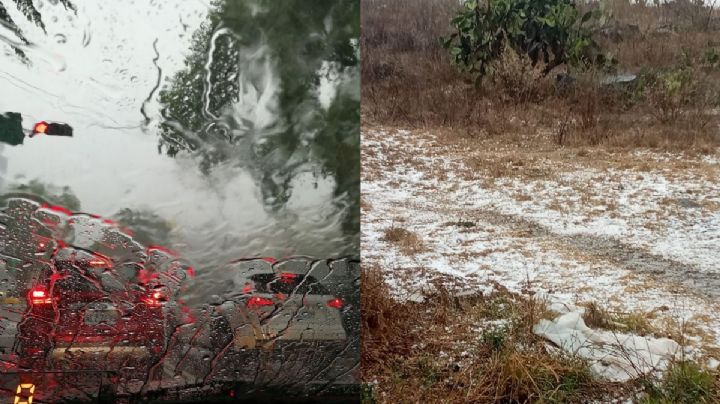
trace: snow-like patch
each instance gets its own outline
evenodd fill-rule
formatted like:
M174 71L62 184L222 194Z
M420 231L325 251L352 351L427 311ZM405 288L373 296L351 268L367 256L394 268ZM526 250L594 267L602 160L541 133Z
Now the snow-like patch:
M685 356L682 347L676 342L667 338L642 337L628 334L599 330L594 330L586 326L579 312L569 312L553 320L542 320L535 326L533 331L538 335L547 339L570 354L589 361L592 370L598 376L613 382L624 382L645 375L664 371L670 363Z
M720 277L720 183L713 179L712 166L703 167L711 176L684 168L662 169L663 161L685 161L685 156L647 151L634 152L636 156L658 164L660 168L596 168L580 162L548 175L536 177L495 176L481 168L473 170L466 165L467 158L475 151L442 144L430 133L389 130L363 132L362 223L363 262L383 268L397 298L407 298L437 282L452 280L466 290L489 292L500 286L516 292L531 292L544 299L559 313L574 312L580 302L594 302L614 311L649 313L651 323L663 330L668 323L691 324L696 343L708 348L720 346L720 304L708 294L708 285L698 284L696 290L673 283L673 279L683 279L683 271ZM632 257L636 250L673 260L673 274L636 271L611 257L613 251L592 251L593 245L567 243L584 237L615 240L630 249L622 258ZM410 255L383 237L389 227L400 227L416 234L426 247ZM691 161L694 165L717 164L717 156L704 156ZM551 161L535 160L542 167L556 164ZM539 226L544 233L533 233L533 226ZM506 222L505 217L518 220Z

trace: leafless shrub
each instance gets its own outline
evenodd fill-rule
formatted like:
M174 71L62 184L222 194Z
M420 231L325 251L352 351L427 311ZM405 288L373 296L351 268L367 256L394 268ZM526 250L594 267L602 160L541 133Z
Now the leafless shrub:
M537 102L547 97L552 88L552 84L549 78L543 72L545 65L541 63L533 66L531 60L528 56L518 54L515 50L507 46L498 60L491 64L491 73L490 78L493 83L493 89L496 94L501 96L507 100L519 104L524 104L530 102Z

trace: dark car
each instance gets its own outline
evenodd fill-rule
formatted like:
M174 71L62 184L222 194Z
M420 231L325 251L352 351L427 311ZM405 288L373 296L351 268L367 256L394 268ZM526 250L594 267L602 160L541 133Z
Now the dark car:
M0 244L5 258L0 271L9 282L7 290L0 291L3 313L17 313L16 326L3 333L4 343L13 341L11 351L15 355L18 369L26 375L28 382L46 379L49 371L65 377L76 372L116 375L122 391L133 392L160 376L161 361L177 321L181 321L182 316L177 297L194 271L173 252L160 246L145 246L133 239L132 233L115 222L95 215L76 213L62 207L49 205L23 198L14 197L7 200L0 229Z
M167 327L163 305L167 297L161 289L139 282L137 269L129 266L115 267L112 260L104 256L87 251L70 247L65 247L58 250L53 260L53 270L44 272L27 290L28 309L24 318L18 326L18 354L21 368L36 370L111 370L134 369L137 376L144 379L144 374L159 361L167 342Z

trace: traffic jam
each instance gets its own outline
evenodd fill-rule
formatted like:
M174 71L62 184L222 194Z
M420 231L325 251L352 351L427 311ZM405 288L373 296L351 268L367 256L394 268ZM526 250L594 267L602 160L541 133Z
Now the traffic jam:
M347 328L348 302L355 298L332 282L324 282L352 266L345 262L312 261L305 259L242 258L228 263L217 283L202 286L206 301L186 302L199 271L170 249L156 245L143 245L134 239L132 230L112 220L17 195L6 196L0 218L0 382L0 396L16 403L111 400L120 398L191 399L193 394L209 397L214 394L228 397L275 388L324 389L353 371L352 357L342 358L352 344Z

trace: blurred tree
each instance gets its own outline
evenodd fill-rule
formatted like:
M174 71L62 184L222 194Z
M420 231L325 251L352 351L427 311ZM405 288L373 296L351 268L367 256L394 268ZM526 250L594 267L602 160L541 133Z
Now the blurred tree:
M280 210L291 197L293 179L301 172L312 172L316 178L329 177L335 181L334 195L338 209L344 209L343 230L357 246L359 231L359 141L359 101L358 49L360 5L357 0L282 1L257 0L253 1L215 1L206 23L194 34L191 47L183 69L175 75L160 93L163 119L160 126L159 151L174 156L183 151L198 155L200 167L206 174L219 164L234 164L248 167L260 185L265 203L273 210Z
M62 187L43 183L35 179L26 184L14 184L9 187L3 195L0 195L0 206L5 206L7 199L14 197L24 197L41 203L45 203L62 206L72 211L78 211L82 208L79 200L68 186Z
M47 33L45 25L42 19L42 15L34 5L32 0L13 0L17 9L24 15L27 20L33 23L41 29L45 33ZM0 23L13 32L24 46L32 44L25 36L21 30L10 16L2 0L0 0ZM25 63L30 63L29 59L21 48L11 43L10 46L19 58ZM75 5L69 0L59 0L60 3L67 9L77 13ZM9 2L5 0L5 3Z
M133 239L145 245L166 245L170 244L170 236L173 226L166 220L154 213L143 210L134 210L126 208L115 214L112 218L118 222L121 226L129 228L133 233Z

